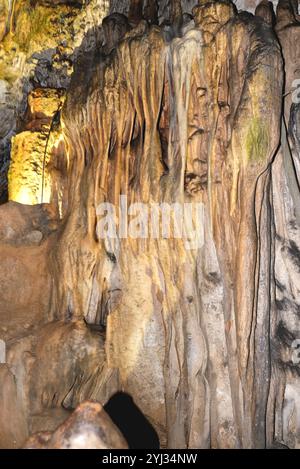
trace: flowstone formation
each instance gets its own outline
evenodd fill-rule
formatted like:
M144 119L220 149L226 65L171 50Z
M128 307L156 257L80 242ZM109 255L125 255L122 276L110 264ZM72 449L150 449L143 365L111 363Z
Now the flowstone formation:
M0 335L6 346L6 361L0 367L0 446L22 446L27 438L37 432L53 432L81 402L91 398L104 405L118 390L128 393L156 431L162 448L255 448L300 447L299 357L297 353L300 337L299 312L299 144L298 47L294 47L300 23L295 0L279 0L276 17L271 3L263 0L254 14L239 11L230 0L198 2L191 11L181 1L165 2L131 0L126 10L114 11L92 33L82 33L82 43L73 57L72 72L63 87L39 83L26 93L27 107L19 133L12 139L8 183L9 202L0 206L0 277L3 287L0 298ZM168 234L161 218L161 207L185 207L187 211L180 234L171 214ZM50 447L63 446L59 429L52 435L47 433L41 444ZM103 236L104 219L110 225L110 233ZM35 8L50 8L47 2L36 2ZM79 418L76 412L60 429ZM62 8L76 8L70 2Z

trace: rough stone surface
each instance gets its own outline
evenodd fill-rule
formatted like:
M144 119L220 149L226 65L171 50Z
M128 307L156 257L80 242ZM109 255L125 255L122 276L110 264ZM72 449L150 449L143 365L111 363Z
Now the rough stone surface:
M8 174L8 196L9 200L29 205L49 203L51 199L51 195L52 187L55 188L55 184L51 177L50 158L55 146L58 153L60 142L59 144L60 135L55 130L64 98L64 91L44 88L42 89L36 89L29 94L27 114L25 121L25 130L12 138L10 167Z
M64 430L76 427L77 410L57 433L50 434L80 402L92 398L104 405L116 391L126 391L156 430L163 448L300 448L299 362L295 359L295 341L300 338L299 309L299 260L300 256L299 165L300 134L299 109L293 88L299 69L300 55L297 41L300 23L295 0L279 0L275 19L270 2L250 3L258 15L240 11L228 0L209 2L161 2L157 10L153 1L143 10L141 1L134 1L110 5L111 15L89 33L86 22L81 27L82 44L73 53L72 71L64 83L67 94L54 130L47 128L49 138L62 141L60 149L51 151L47 165L52 172L50 205L23 208L11 202L0 207L0 280L5 285L0 302L0 323L8 352L7 364L1 365L1 396L7 404L0 414L0 422L6 422L7 410L15 409L12 425L1 425L0 445L21 446L30 434L45 430L28 444L34 447L67 447ZM200 211L185 220L185 239L179 239L172 228L173 239L120 237L102 240L99 229L99 203L120 204L120 194L127 196L128 204L197 203ZM38 106L30 96L19 139L40 132L45 104ZM61 88L62 71L48 74L40 69L47 90ZM87 22L88 10L65 4L55 8L70 8L74 28L80 12ZM25 45L33 52L37 46L34 37ZM188 244L195 228L199 244ZM25 149L24 161L33 161L35 156ZM94 435L88 444L103 445ZM97 421L97 412L91 412L91 421ZM19 8L21 18L27 11ZM14 295L19 288L24 294Z
M127 449L128 446L124 438L104 410L100 404L91 402L84 402L75 410L68 420L52 433L47 432L43 433L39 433L35 436L29 439L25 446L25 449Z
M230 2L219 2L194 8L195 28L188 29L182 37L172 39L181 26L181 9L175 9L171 29L143 28L145 41L139 39L139 27L108 58L100 60L87 86L83 86L79 69L75 74L63 112L63 120L68 149L73 157L75 196L69 195L71 215L62 238L64 253L59 249L56 260L66 284L59 291L60 312L68 311L71 302L74 316L84 314L88 322L95 322L107 291L119 291L107 312L107 345L108 363L119 370L122 387L132 394L143 411L160 433L163 444L169 447L218 447L265 446L262 414L266 410L268 393L260 387L261 380L268 380L268 349L262 349L264 359L255 356L255 343L268 344L265 328L256 327L256 338L252 334L253 321L269 307L264 294L256 305L254 300L262 275L267 289L271 281L264 262L260 269L257 265L259 214L249 215L254 204L263 209L264 227L269 215L265 192L270 176L270 165L279 144L282 78L282 64L279 46L274 35L266 25L245 14L239 16ZM187 250L183 242L175 240L170 252L165 241L120 240L109 246L95 240L96 206L105 200L118 205L119 193L126 194L131 202L196 201L203 205L204 249ZM86 165L82 165L86 145L91 145L98 157ZM84 206L90 207L85 224L74 233ZM96 184L87 191L82 188L82 181L92 181ZM255 403L249 396L252 388L256 388ZM80 271L71 259L81 259ZM111 95L110 102L100 98ZM120 344L128 351L121 354ZM70 250L64 258L66 244ZM267 232L263 242L268 246Z
M102 40L101 26L102 20L108 13L129 13L130 0L91 0L87 2L80 0L0 0L0 41L4 40L0 44L0 117L3 122L0 131L0 202L7 200L7 173L9 165L11 139L19 129L19 118L25 114L27 95L32 89L38 87L68 88L74 64L77 58L78 53L86 53ZM158 18L160 22L170 21L171 9L171 0L159 0ZM253 13L260 0L236 0L237 9L245 9ZM190 14L193 7L197 4L197 0L181 0L182 11ZM144 1L145 17L149 14L148 2Z

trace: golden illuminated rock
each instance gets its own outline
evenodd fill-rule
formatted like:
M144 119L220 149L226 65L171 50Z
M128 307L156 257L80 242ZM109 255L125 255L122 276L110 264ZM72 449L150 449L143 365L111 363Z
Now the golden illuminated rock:
M41 88L37 88L30 93L28 97L28 108L29 118L34 121L41 120L45 121L42 125L48 125L48 129L50 127L52 120L54 116L61 108L64 101L65 90L49 89Z
M53 129L54 122L54 118L57 117L64 100L64 90L37 89L28 95L28 108L27 115L28 121L26 125L27 130L12 138L11 160L8 178L9 178L9 200L29 205L44 203L49 203L51 199L51 191L53 184L48 168L51 157L51 150L55 144ZM60 136L56 134L56 140Z
M25 119L25 106L28 95L33 88L68 88L73 70L73 63L80 51L90 50L103 40L99 31L104 17L108 14L110 5L109 0L91 0L80 6L80 2L66 1L55 2L47 1L19 0L0 0L0 122L2 122L0 134L0 202L7 200L7 174L9 163L11 138L22 129L19 124Z
M7 31L8 25L8 2L4 1L6 0L1 0L0 3L0 41L2 41L3 37L4 37Z
M45 154L47 142L47 136L37 132L23 132L12 139L11 161L9 173L9 200L15 201L23 204L32 205L44 202L49 204L50 198L51 188L49 184L49 178L44 176L45 170Z

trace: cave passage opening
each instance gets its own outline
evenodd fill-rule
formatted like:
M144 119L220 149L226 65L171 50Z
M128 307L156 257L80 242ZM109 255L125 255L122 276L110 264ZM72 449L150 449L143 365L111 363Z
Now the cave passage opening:
M104 407L105 410L112 420L122 433L128 443L130 449L160 449L159 439L156 431L141 411L134 402L131 396L123 392L119 392L114 395L111 398Z

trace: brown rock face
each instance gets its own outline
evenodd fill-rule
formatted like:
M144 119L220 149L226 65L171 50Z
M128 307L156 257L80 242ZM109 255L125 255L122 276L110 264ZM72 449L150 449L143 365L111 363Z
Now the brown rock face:
M104 19L98 39L87 55L79 52L64 103L59 88L36 89L29 97L22 132L16 137L12 152L10 187L15 188L14 161L34 163L37 168L33 173L40 182L39 154L46 154L33 139L45 134L50 146L43 169L49 171L49 204L23 208L11 202L0 207L0 281L5 282L4 297L0 299L0 319L8 357L1 367L0 396L6 404L1 416L0 446L22 446L29 435L46 430L27 442L27 447L64 448L68 447L125 448L127 444L108 419L99 404L83 404L53 433L72 409L88 398L105 404L116 391L127 392L158 433L161 448L231 448L300 447L298 341L300 337L299 310L299 185L300 113L294 94L300 56L296 43L299 23L295 1L279 0L275 31L272 5L264 0L256 9L257 17L237 10L230 0L199 2L188 16L179 1L171 3L163 20L159 22L162 3L131 1L128 18L117 12ZM14 291L21 287L24 295L15 299ZM14 408L12 424L4 423Z
M198 6L194 13L196 26L171 42L166 41L163 30L155 27L145 29L141 40L140 29L132 30L111 55L101 58L87 86L75 75L63 112L65 135L73 168L69 196L69 217L56 254L56 262L65 284L58 289L58 300L62 314L71 308L75 317L83 314L88 323L97 323L102 316L107 316L106 349L108 366L119 370L121 387L131 394L160 434L162 444L171 447L220 447L265 446L265 416L269 391L260 382L270 380L269 364L268 297L263 291L255 300L263 276L267 292L272 282L266 260L256 263L261 242L266 250L270 243L270 233L265 228L271 214L266 196L270 182L270 164L279 144L282 78L282 63L279 46L270 28L248 16L238 16L230 3L217 2ZM118 206L120 194L126 195L129 203L194 202L202 208L200 223L193 215L193 222L203 237L204 247L188 249L184 240L128 239L104 240L97 238L97 206L107 201ZM259 353L254 346L259 342L261 348ZM80 259L80 267L71 259Z
M124 438L105 412L100 404L91 402L85 402L79 406L64 424L63 424L52 434L48 432L38 434L27 441L25 449L127 449L128 447Z
M274 25L275 21L275 16L273 8L273 3L267 0L262 0L256 8L255 10L255 14L256 16L260 16L265 22L272 26Z

